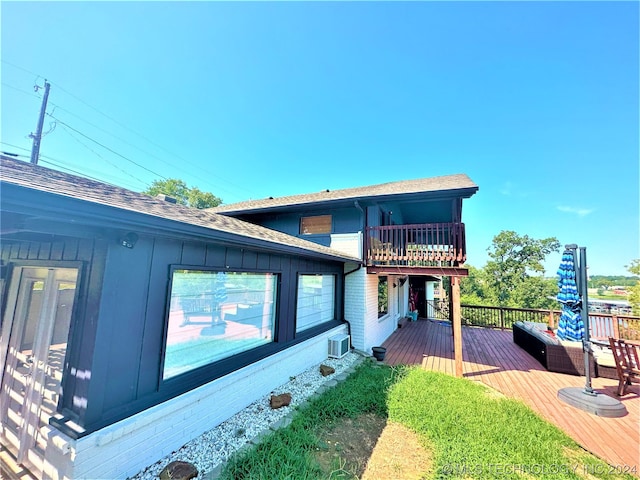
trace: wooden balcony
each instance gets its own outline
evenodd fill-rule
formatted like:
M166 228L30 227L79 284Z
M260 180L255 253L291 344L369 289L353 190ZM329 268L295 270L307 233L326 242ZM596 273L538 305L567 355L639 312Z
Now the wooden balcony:
M365 244L365 254L368 267L390 266L399 267L398 270L413 269L427 269L434 268L447 269L460 267L466 260L465 227L463 223L432 223L428 224L416 224L370 227L366 227Z
M629 386L627 396L616 397L618 380L598 377L591 380L595 391L621 400L629 414L620 418L610 418L595 416L560 401L557 397L558 390L567 387L585 387L585 377L569 375L547 371L540 363L513 342L512 331L473 327L462 327L463 353L463 374L466 379L480 382L509 397L521 400L544 418L557 426L583 447L614 466L635 466L636 475L640 468L638 461L638 446L640 442L640 385L634 384ZM392 365L402 364L419 365L426 370L437 371L453 375L455 370L451 328L449 324L422 319L416 322L408 322L382 344L387 348L385 363Z

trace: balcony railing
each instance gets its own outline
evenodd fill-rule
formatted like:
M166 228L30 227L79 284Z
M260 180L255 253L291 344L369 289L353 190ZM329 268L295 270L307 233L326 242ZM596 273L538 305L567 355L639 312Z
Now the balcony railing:
M370 227L366 227L365 246L367 265L374 266L391 265L413 267L456 267L464 263L466 258L465 227L463 223L433 223L429 224L416 224Z

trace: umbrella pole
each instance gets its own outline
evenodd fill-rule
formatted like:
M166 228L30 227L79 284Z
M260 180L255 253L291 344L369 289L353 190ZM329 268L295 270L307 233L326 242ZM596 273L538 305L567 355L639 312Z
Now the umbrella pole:
M583 320L585 331L583 341L584 360L586 381L585 386L585 394L596 395L592 387L590 367L590 356L591 352L590 333L589 311L588 306L588 285L587 274L586 247L580 247L580 260L578 270L578 286L581 299L581 315ZM576 253L574 249L574 260Z
M580 262L577 264L577 244L565 245L565 250L571 250L573 258L576 286L580 300L580 309L585 331L583 338L583 345L586 382L584 390L577 387L567 387L559 390L557 396L560 400L572 406L579 408L597 416L610 417L621 417L628 414L624 405L618 400L603 394L599 394L593 390L591 383L590 358L591 348L589 326L587 270L586 255L586 247L580 247Z

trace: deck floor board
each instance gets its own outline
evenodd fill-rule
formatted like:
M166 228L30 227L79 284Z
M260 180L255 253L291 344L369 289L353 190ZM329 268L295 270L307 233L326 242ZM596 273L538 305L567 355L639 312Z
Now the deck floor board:
M585 387L585 377L569 375L548 371L525 351L513 343L512 332L485 328L463 327L463 374L468 379L481 382L509 397L522 400L541 416L556 425L583 447L615 467L634 466L640 473L640 385L632 384L624 397L616 397L617 380L605 378L592 378L592 386L595 391L621 400L629 414L619 418L608 418L596 416L566 404L557 398L558 389L569 387ZM454 374L453 339L450 326L430 320L421 319L416 322L408 322L394 333L384 344L387 349L386 363L392 365L403 364L420 365L427 370Z

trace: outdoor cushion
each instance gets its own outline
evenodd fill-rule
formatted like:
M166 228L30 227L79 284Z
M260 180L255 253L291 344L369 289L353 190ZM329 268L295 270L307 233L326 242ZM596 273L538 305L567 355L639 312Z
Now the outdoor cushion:
M548 327L546 323L525 321L518 321L513 324L527 331L533 336L546 344L556 345L560 345L560 340L553 335L548 335Z
M536 338L537 338L543 342L548 345L560 345L561 341L557 338L548 334L543 330L537 328L533 328L529 330L530 334ZM546 330L546 325L545 328Z
M524 323L524 327L528 330L537 329L541 331L544 331L548 329L548 325L546 323L536 322L525 321Z
M566 347L573 347L582 348L582 344L583 345L581 341L574 341L558 339L558 344L562 345Z
M601 366L611 367L615 368L615 360L613 354L611 350L599 348L593 348L593 353L596 363Z

